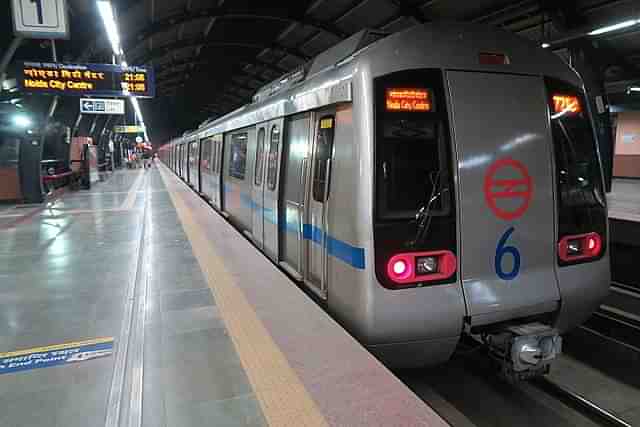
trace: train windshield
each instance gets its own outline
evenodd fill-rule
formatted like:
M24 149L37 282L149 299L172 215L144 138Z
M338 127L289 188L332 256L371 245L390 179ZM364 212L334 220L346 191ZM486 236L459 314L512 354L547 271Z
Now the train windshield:
M605 223L604 210L606 206L600 165L592 127L590 122L585 98L577 88L549 79L547 85L550 99L549 103L552 135L554 143L559 212L559 228L562 235L593 231L604 231Z
M377 109L377 132L376 145L377 217L381 220L413 219L418 211L427 212L432 216L448 215L450 208L450 193L448 187L450 172L448 157L448 130L444 114L444 105L440 106L432 88L426 88L424 78L411 73L399 79L392 79L381 87L380 95L384 100L380 99L381 108Z

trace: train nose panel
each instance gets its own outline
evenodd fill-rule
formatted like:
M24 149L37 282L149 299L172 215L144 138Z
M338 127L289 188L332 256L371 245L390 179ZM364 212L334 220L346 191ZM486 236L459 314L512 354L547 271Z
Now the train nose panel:
M454 136L458 157L459 209L461 257L460 267L467 312L473 326L550 311L556 308L560 297L555 273L553 176L551 146L547 122L547 111L543 79L536 77L513 75L450 71L446 74L451 96Z

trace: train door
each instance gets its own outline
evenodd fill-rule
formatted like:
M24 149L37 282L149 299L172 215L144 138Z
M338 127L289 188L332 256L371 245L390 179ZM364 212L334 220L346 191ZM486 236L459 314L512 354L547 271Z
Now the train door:
M214 191L213 186L214 176L212 158L213 145L211 136L200 140L200 191L210 202Z
M461 261L460 270L467 309L472 325L493 323L509 318L526 316L551 311L557 307L560 297L554 270L556 263L552 154L549 136L547 103L543 78L532 76L451 71L446 74L451 97L453 133L458 157L459 208Z
M192 145L188 142L183 146L184 152L183 150L184 160L184 175L183 177L186 183L189 184L190 168L190 145Z
M197 141L190 141L188 144L188 182L191 187L199 191L198 174L199 151L198 146L199 145Z
M278 250L279 220L278 209L280 170L280 161L282 149L283 129L283 119L270 121L269 125L265 147L265 177L263 197L264 215L264 235L263 248L266 254L276 261L278 254Z
M212 159L213 171L213 188L212 201L214 206L222 211L222 197L221 192L223 191L222 180L222 164L223 142L223 134L213 135Z
M188 177L187 178L188 168L188 163L187 159L188 155L188 145L184 143L182 144L181 145L181 176L183 180L187 181Z
M203 170L202 159L203 161L202 152L202 145L201 140L196 141L197 147L197 163L196 161L197 171L196 175L197 183L196 189L201 195L203 192L202 180L203 176Z
M278 169L279 163L282 120L276 120L258 125L257 130L257 139L252 196L253 203L253 238L257 245L262 248L271 258L276 258L278 251L278 211L277 207L278 197Z
M175 173L179 176L179 145L177 144L175 144L174 149L174 156L173 169Z
M171 148L171 158L170 167L175 173L177 170L177 160L176 162L177 156L177 145L174 144Z
M326 278L328 231L327 222L329 190L335 121L335 108L313 113L313 135L310 153L310 161L306 163L309 177L306 184L305 195L305 206L303 231L304 237L305 282L322 297L326 299L327 287Z
M281 199L278 215L281 233L280 242L280 265L299 280L303 278L302 274L303 268L302 256L304 199L305 166L307 154L309 150L310 132L310 113L304 113L287 119L285 127L285 135L283 151L283 165Z
M257 246L262 248L264 239L264 174L266 135L268 123L264 123L257 126L256 148L255 152L254 171L252 183L252 237Z

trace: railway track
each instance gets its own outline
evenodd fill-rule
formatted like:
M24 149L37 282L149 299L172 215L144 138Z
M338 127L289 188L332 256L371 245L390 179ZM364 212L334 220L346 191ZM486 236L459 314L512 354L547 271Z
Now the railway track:
M617 415L581 395L546 377L542 377L529 382L534 386L540 390L556 398L569 406L574 408L579 411L583 412L595 421L598 421L604 425L619 427L632 427L632 425Z
M398 373L399 377L421 398L432 407L453 427L488 427L516 425L526 427L537 427L541 425L565 427L574 426L595 427L599 426L630 427L632 424L600 404L589 399L554 380L545 377L513 384L500 379L481 350L468 355L458 356L442 366Z
M514 384L508 383L499 378L486 353L486 347L471 340L465 340L464 349L445 365L440 367L400 373L400 378L422 398L435 409L454 427L482 427L510 425L531 426L542 424L552 426L603 426L628 427L634 424L612 410L608 403L595 396L592 389L582 394L580 386L584 381L576 378L587 378L590 367L569 356L563 356L563 362L556 368L566 371L562 376L552 375ZM617 394L623 393L628 384L620 383L611 375L608 384L619 384ZM596 379L594 384L606 384ZM592 354L598 352L592 349Z
M600 336L603 339L619 346L626 347L631 351L640 354L640 288L635 286L622 284L614 281L611 285L611 293L600 307L594 314L581 328L586 332Z

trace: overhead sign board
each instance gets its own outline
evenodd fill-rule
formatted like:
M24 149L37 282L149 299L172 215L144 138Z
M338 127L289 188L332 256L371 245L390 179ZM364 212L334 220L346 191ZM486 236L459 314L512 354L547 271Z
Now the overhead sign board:
M153 69L142 66L134 66L124 67L119 65L103 64L79 64L36 62L24 62L18 76L18 83L21 90L36 94L49 94L73 96L114 96L153 97L155 93L155 86Z
M12 0L14 32L19 36L28 38L51 39L65 39L69 38L68 18L66 0Z
M84 98L80 98L80 112L83 114L100 114L125 115L125 102L121 99L104 99Z
M117 133L142 133L145 131L145 127L141 126L128 125L126 126L114 126L114 131Z

